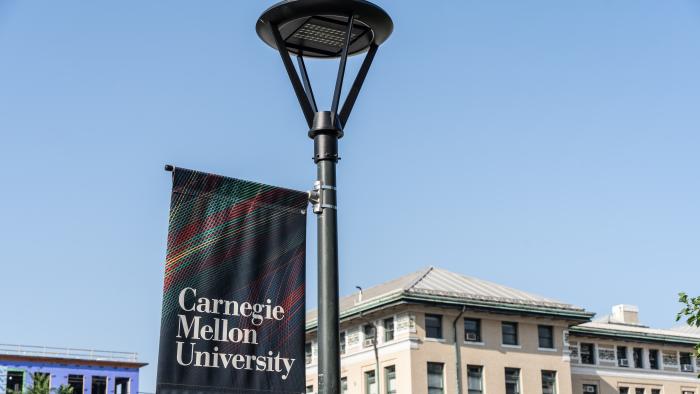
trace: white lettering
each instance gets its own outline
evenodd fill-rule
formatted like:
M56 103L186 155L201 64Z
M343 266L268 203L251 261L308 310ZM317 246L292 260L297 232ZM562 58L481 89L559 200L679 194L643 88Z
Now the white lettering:
M185 305L185 298L186 292L191 291L193 294L193 296L196 296L196 289L190 288L191 287L187 287L183 289L182 289L179 295L179 304L181 308L185 311L194 311L195 308L194 303L191 308L188 309Z
M177 342L177 362L182 366L189 366L192 362L192 355L195 344L196 343L190 343L191 347L190 352L190 358L189 362L185 363L183 360L182 355L182 350L184 342L178 341Z
M192 321L188 327L187 323L187 319L185 315L178 314L179 321L177 338L181 338L181 327L184 332L184 337L189 339L190 331L194 333L193 339L199 339L198 333L199 331L199 325L200 317L196 316Z

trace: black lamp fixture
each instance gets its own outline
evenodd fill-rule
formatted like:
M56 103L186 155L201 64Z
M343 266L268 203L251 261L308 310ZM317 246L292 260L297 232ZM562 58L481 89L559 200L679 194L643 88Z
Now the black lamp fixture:
M342 135L342 128L347 121L379 45L387 39L393 30L393 22L386 12L370 2L361 0L292 0L279 3L264 12L257 22L256 30L261 39L270 46L279 51L309 127L313 127L315 115L330 112L335 117ZM310 58L331 59L340 58L339 70L330 111L318 111L304 61L304 57ZM363 63L340 112L338 110L347 57L367 52ZM299 67L298 74L289 55L296 55Z
M390 35L393 29L393 22L387 13L378 6L363 0L287 0L274 5L261 15L256 25L256 32L264 42L279 52L309 128L308 136L314 140L314 161L317 165L317 179L310 197L318 224L318 340L319 346L318 379L319 394L338 394L340 390L340 372L337 227L336 166L338 159L338 139L342 138L346 124L378 48ZM339 59L338 71L330 111L319 111L317 106L305 64L304 58ZM363 62L342 106L340 101L348 56L366 53ZM298 71L292 60L292 56L297 57Z

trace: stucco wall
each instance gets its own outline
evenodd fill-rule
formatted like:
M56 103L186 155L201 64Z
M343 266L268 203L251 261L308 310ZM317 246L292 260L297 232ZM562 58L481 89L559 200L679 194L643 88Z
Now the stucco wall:
M484 393L493 394L505 394L505 368L520 368L521 394L542 393L541 370L557 371L557 394L571 394L571 384L570 365L563 353L563 333L567 326L563 321L467 312L463 317L481 318L482 334L482 342L478 344L470 344L463 341L463 325L461 318L457 323L458 337L460 341L462 386L465 393L467 388L467 365L483 366ZM456 393L456 360L454 348L454 335L453 322L458 313L453 310L423 309L416 312L418 325L418 335L421 340L418 348L414 349L411 357L413 368L416 372L412 377L415 394L427 393L427 362L445 363L445 380L447 393ZM425 313L443 314L444 340L438 341L425 337L424 318ZM519 347L501 346L501 321L518 322ZM555 350L538 350L537 324L554 326Z
M667 344L647 343L636 341L630 341L603 339L591 337L580 337L572 335L570 339L572 346L577 346L581 343L594 343L596 350L595 365L581 364L578 358L572 360L573 394L583 394L583 384L593 384L598 386L598 394L619 394L619 387L629 387L629 394L635 394L635 388L645 388L645 394L651 394L651 389L660 389L662 394L680 394L684 391L689 391L700 394L700 382L697 378L697 372L681 372L678 364L674 366L663 364L663 353L692 352L692 347L675 346ZM619 346L625 346L630 350L629 367L621 367L617 365L617 359L606 361L600 358L600 348L615 349ZM631 359L631 348L643 348L644 368L635 368ZM652 349L658 350L661 361L660 369L654 370L649 368L648 353Z
M464 343L463 319L456 321L461 355L460 373L462 377L463 394L467 393L467 365L483 366L484 394L505 394L505 368L520 368L520 394L542 394L542 371L557 371L556 394L583 394L583 384L596 383L600 388L599 394L619 394L618 388L622 385L630 388L629 394L636 394L633 388L646 387L645 394L652 394L650 388L661 388L661 394L682 394L683 390L700 394L700 382L694 373L683 373L676 367L667 366L658 371L617 368L614 362L607 365L582 366L576 357L571 358L569 344L592 342L611 348L617 345L657 349L661 352L691 352L693 347L629 342L591 338L586 339L568 335L569 325L575 323L561 318L537 317L509 314L466 311L463 316L481 319L481 343ZM380 394L385 394L384 366L396 365L397 394L427 394L427 362L444 363L445 394L456 394L456 364L453 322L460 312L454 308L442 308L415 304L401 306L388 311L374 313L359 320L344 323L340 328L354 338L341 361L341 376L348 378L348 393L365 394L364 372L375 369L374 348L364 346L361 325L370 322L380 323L385 317L394 316L398 324L394 341L383 342L383 330L379 329ZM432 339L425 336L425 313L442 315L443 340ZM503 321L518 322L519 346L502 345L501 325ZM553 326L555 349L539 349L538 325ZM316 379L317 368L315 359L307 368L307 385L314 385L314 393L318 390ZM313 331L306 338L310 341L316 341Z

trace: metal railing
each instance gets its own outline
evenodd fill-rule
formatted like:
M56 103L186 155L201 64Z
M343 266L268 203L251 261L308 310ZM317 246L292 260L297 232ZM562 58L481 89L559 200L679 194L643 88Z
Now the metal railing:
M134 362L138 362L138 353L134 352L122 352L90 349L68 348L41 346L24 345L4 344L0 344L0 354L11 355L65 358L101 361L113 361Z

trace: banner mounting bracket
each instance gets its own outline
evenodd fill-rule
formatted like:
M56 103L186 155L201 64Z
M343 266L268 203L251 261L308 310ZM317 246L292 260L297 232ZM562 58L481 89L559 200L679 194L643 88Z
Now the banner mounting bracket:
M324 194L325 191L336 193L334 192L337 190L335 186L327 185L323 184L320 180L314 182L313 190L308 191L309 201L312 205L314 213L319 214L323 213L323 209L333 209L337 210L337 205L329 204L325 203Z

